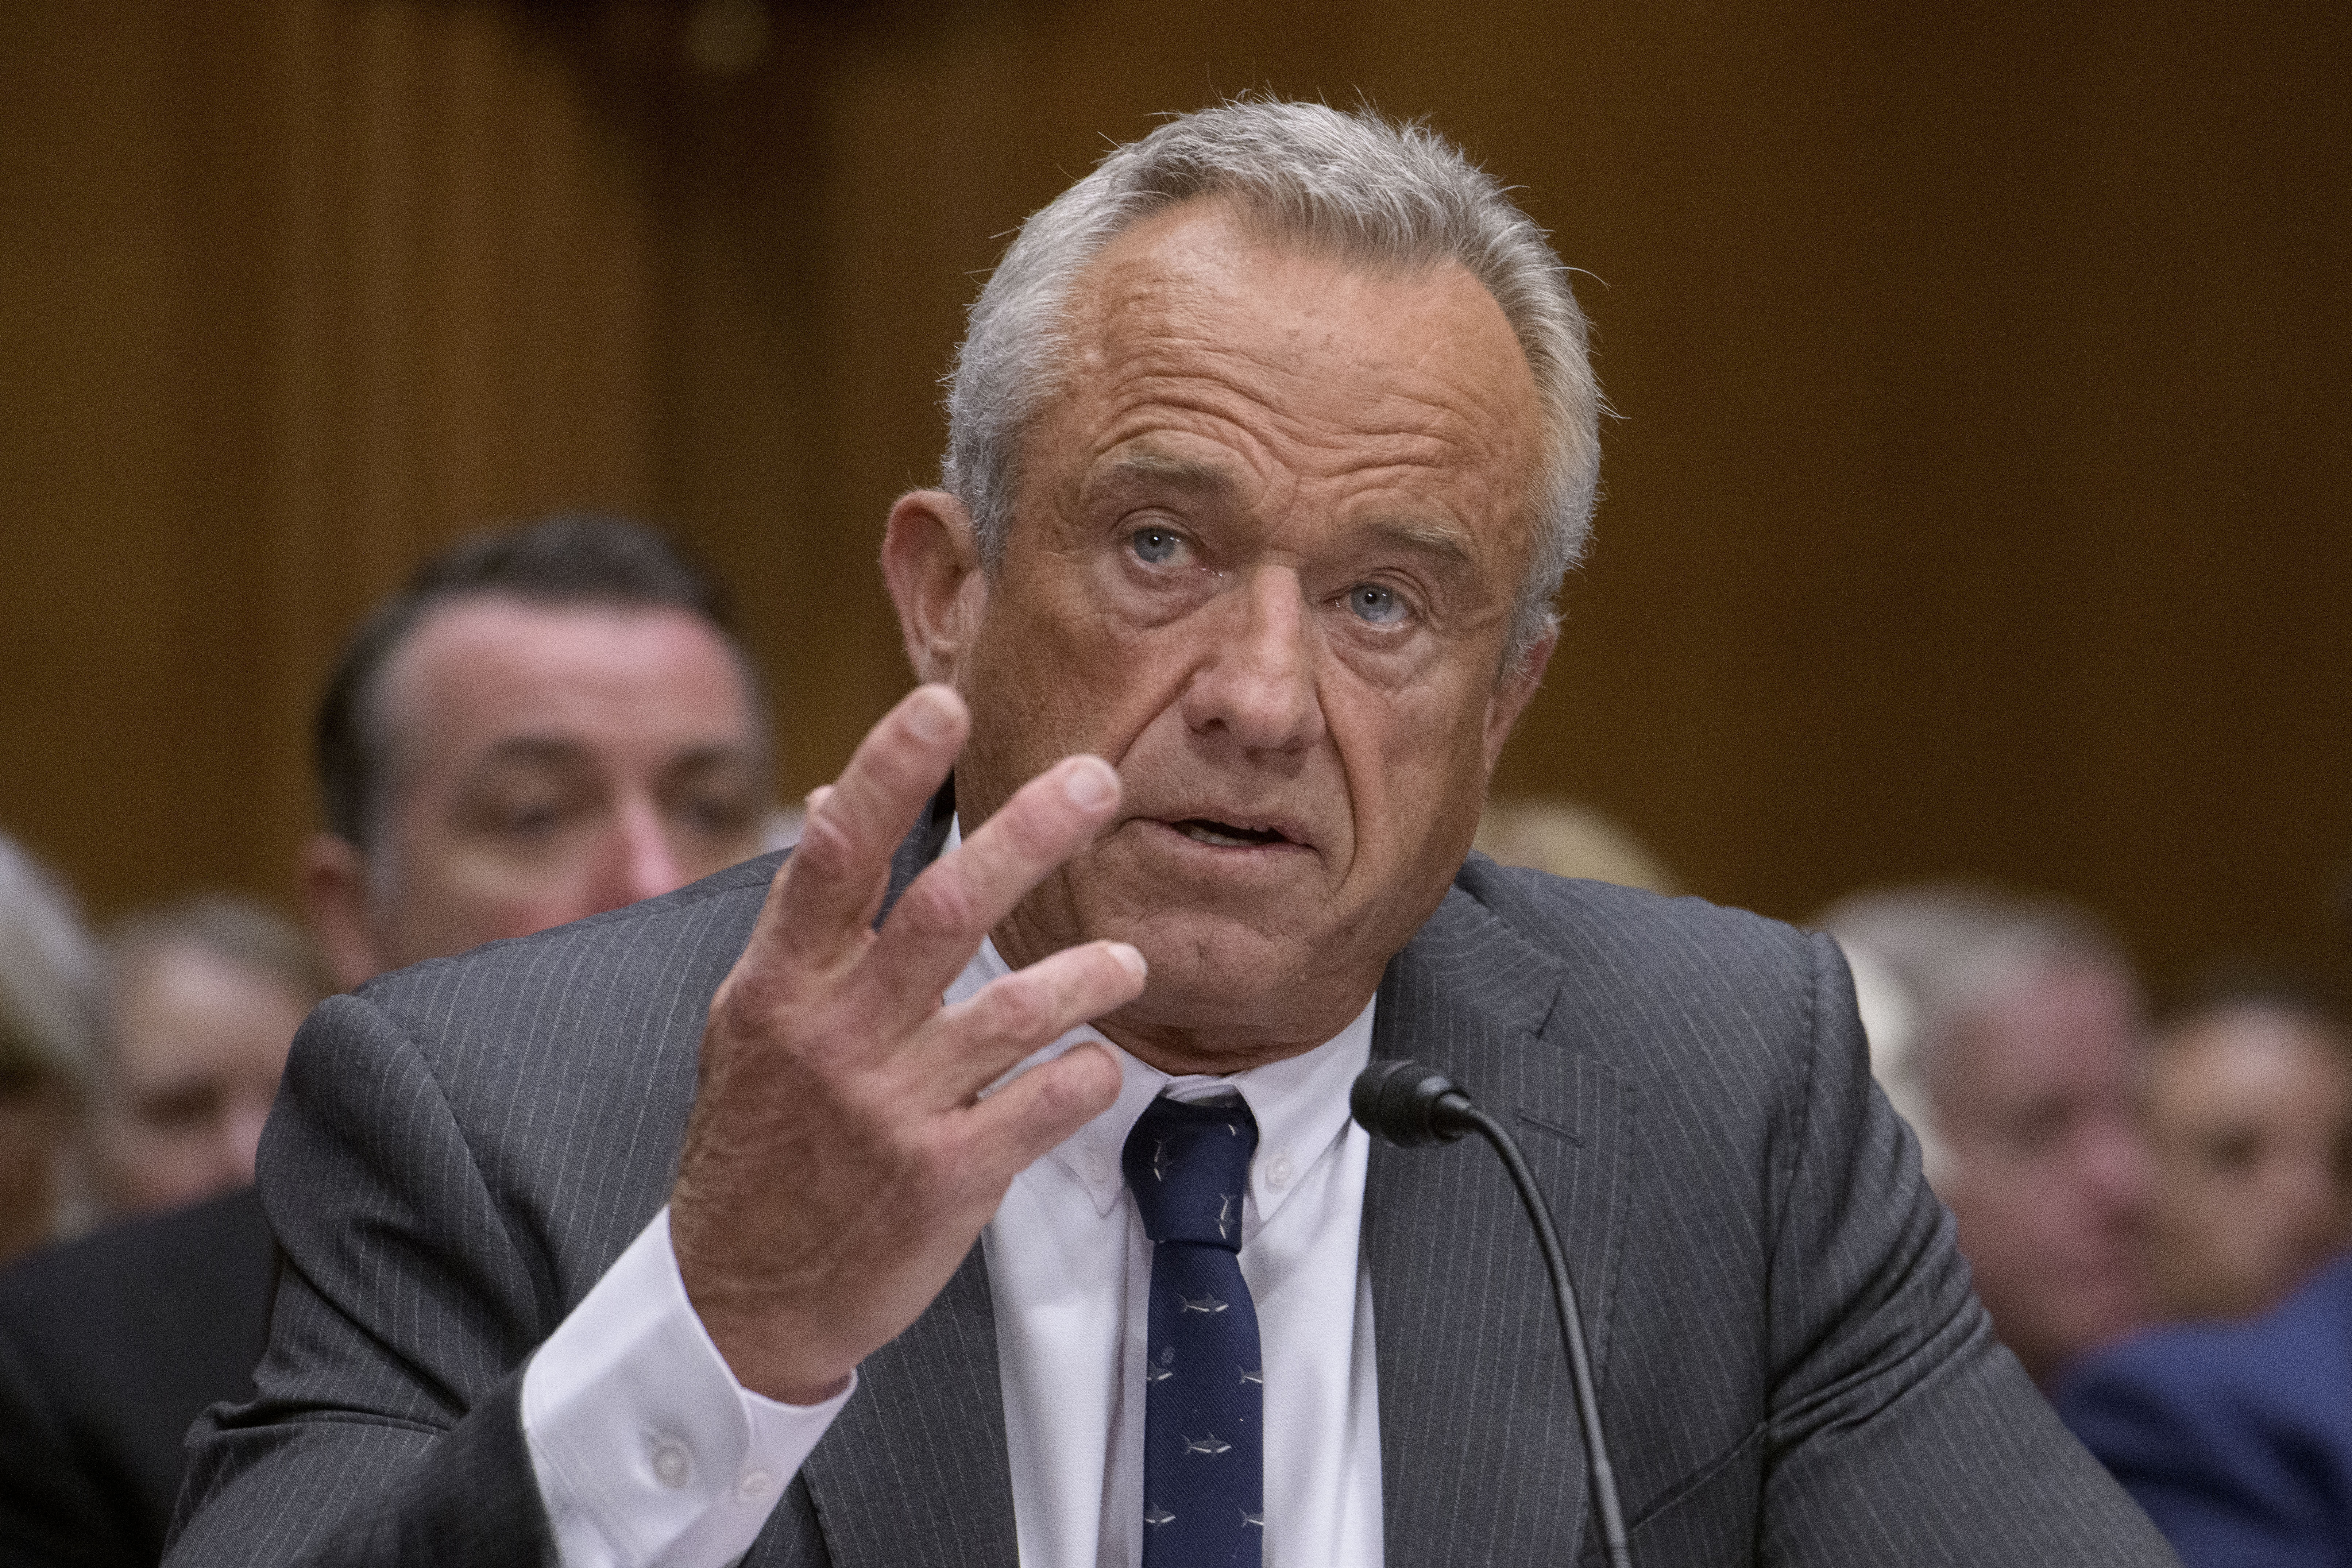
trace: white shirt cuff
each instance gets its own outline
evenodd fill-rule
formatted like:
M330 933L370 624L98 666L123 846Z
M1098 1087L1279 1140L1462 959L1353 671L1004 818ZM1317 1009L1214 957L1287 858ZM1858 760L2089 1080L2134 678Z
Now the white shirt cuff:
M768 1399L740 1385L693 1309L676 1264L666 1205L531 1358L520 1391L524 1434L562 1568L723 1568L748 1551L785 1488L855 1390L856 1382L819 1405L795 1406Z

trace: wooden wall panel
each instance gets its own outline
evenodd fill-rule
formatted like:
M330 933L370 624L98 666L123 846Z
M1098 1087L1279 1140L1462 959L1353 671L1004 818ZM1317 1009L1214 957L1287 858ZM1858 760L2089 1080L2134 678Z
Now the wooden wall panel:
M2352 128L2329 75L2345 62L2343 20L2315 5L2220 19L2182 5L2053 13L2022 5L1867 19L1839 6L1553 7L1379 3L1343 8L1077 5L893 14L844 27L829 79L823 215L835 526L854 528L926 467L940 431L926 380L943 363L969 284L1017 219L1154 112L1255 86L1429 114L1514 181L1589 281L1602 377L1614 401L1598 551L1568 595L1570 629L1550 682L1503 765L1504 788L1575 792L1620 815L1708 895L1797 919L1860 883L1963 874L2052 888L2088 900L2119 923L2167 986L2230 952L2336 966L2344 946L2331 896L2352 857L2345 678L2352 608L2341 461L2345 165L2311 155ZM904 677L836 686L823 724L842 749ZM877 598L828 643L878 660L889 637Z
M28 177L12 179L0 307L13 340L7 365L5 679L0 706L8 757L0 820L61 862L101 910L212 883L283 893L296 840L311 824L307 721L327 663L351 624L424 554L483 522L572 503L639 510L653 500L648 198L630 130L599 119L564 35L497 6L255 0L204 9L136 5L9 7L0 140Z
M2232 949L2332 963L2342 946L2326 896L2352 860L2352 566L2346 508L2347 15L2311 0L2224 16L2179 3L1864 14L1845 6L1337 4L776 0L758 55L717 76L687 59L699 4L237 0L211 8L8 5L0 77L0 824L28 834L108 907L210 880L275 889L309 809L301 729L325 658L350 619L422 553L477 522L576 501L639 509L674 525L732 578L779 714L786 787L821 783L907 679L873 561L889 498L932 475L941 435L935 389L975 283L1019 218L1157 113L1253 87L1428 114L1509 177L1580 268L1612 401L1598 550L1568 595L1569 630L1550 681L1503 766L1507 788L1578 793L1626 819L1701 892L1792 917L1861 882L1969 872L2074 892L2116 919L2166 983Z

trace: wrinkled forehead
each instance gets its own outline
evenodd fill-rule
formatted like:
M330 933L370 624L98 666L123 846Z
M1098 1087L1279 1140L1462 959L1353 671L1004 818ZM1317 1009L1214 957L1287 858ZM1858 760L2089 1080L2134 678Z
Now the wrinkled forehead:
M1108 244L1074 283L1057 334L1058 373L1024 434L1024 467L1033 471L1097 453L1068 447L1120 438L1105 408L1138 404L1232 421L1245 437L1286 435L1304 451L1318 439L1383 443L1404 464L1424 461L1454 485L1487 491L1478 509L1533 524L1543 426L1535 377L1510 323L1486 287L1451 256L1400 258L1349 251L1315 237L1270 229L1215 200L1171 207L1130 227Z

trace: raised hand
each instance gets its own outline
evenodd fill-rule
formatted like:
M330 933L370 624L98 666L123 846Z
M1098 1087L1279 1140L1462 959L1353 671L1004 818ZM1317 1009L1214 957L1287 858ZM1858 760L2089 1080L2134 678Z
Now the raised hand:
M745 951L714 997L701 1047L699 1082L671 1203L671 1237L688 1297L740 1383L775 1399L807 1405L835 1393L859 1361L912 1323L952 1275L1017 1173L1108 1105L1118 1089L1118 1068L1100 1048L1075 1049L982 1100L977 1093L1022 1058L1076 1025L1115 1010L1141 993L1145 962L1129 944L1097 942L1066 950L994 983L967 1003L943 1009L940 995L991 930L1034 884L1087 843L1118 806L1118 775L1101 758L1068 757L1031 782L907 889L877 934L871 924L887 889L890 858L947 773L969 731L969 712L951 689L925 685L898 704L867 736L835 784L814 796L800 844L774 881Z

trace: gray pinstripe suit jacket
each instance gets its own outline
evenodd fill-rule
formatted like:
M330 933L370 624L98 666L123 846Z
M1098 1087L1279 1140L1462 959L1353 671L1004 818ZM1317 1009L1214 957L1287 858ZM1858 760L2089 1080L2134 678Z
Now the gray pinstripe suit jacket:
M2171 1563L2154 1530L2064 1431L1989 1330L1906 1132L1871 1086L1843 966L1829 942L1738 912L1498 868L1474 855L1436 915L1387 970L1373 1052L1437 1064L1516 1126L1567 1234L1638 1565ZM518 1415L520 1366L665 1201L690 1100L706 1002L740 950L776 860L767 858L627 910L393 974L321 1007L302 1030L262 1153L262 1193L288 1259L256 1405L210 1415L198 1426L173 1563L528 1563L547 1545ZM1566 1563L1591 1554L1580 1447L1538 1254L1507 1180L1480 1146L1374 1151L1364 1215L1377 1331L1387 1552L1391 1563ZM867 1568L1009 1566L1016 1561L990 1293L978 1247L923 1319L865 1364L861 1388L780 1503L749 1563ZM934 851L941 819L900 851L894 890Z

